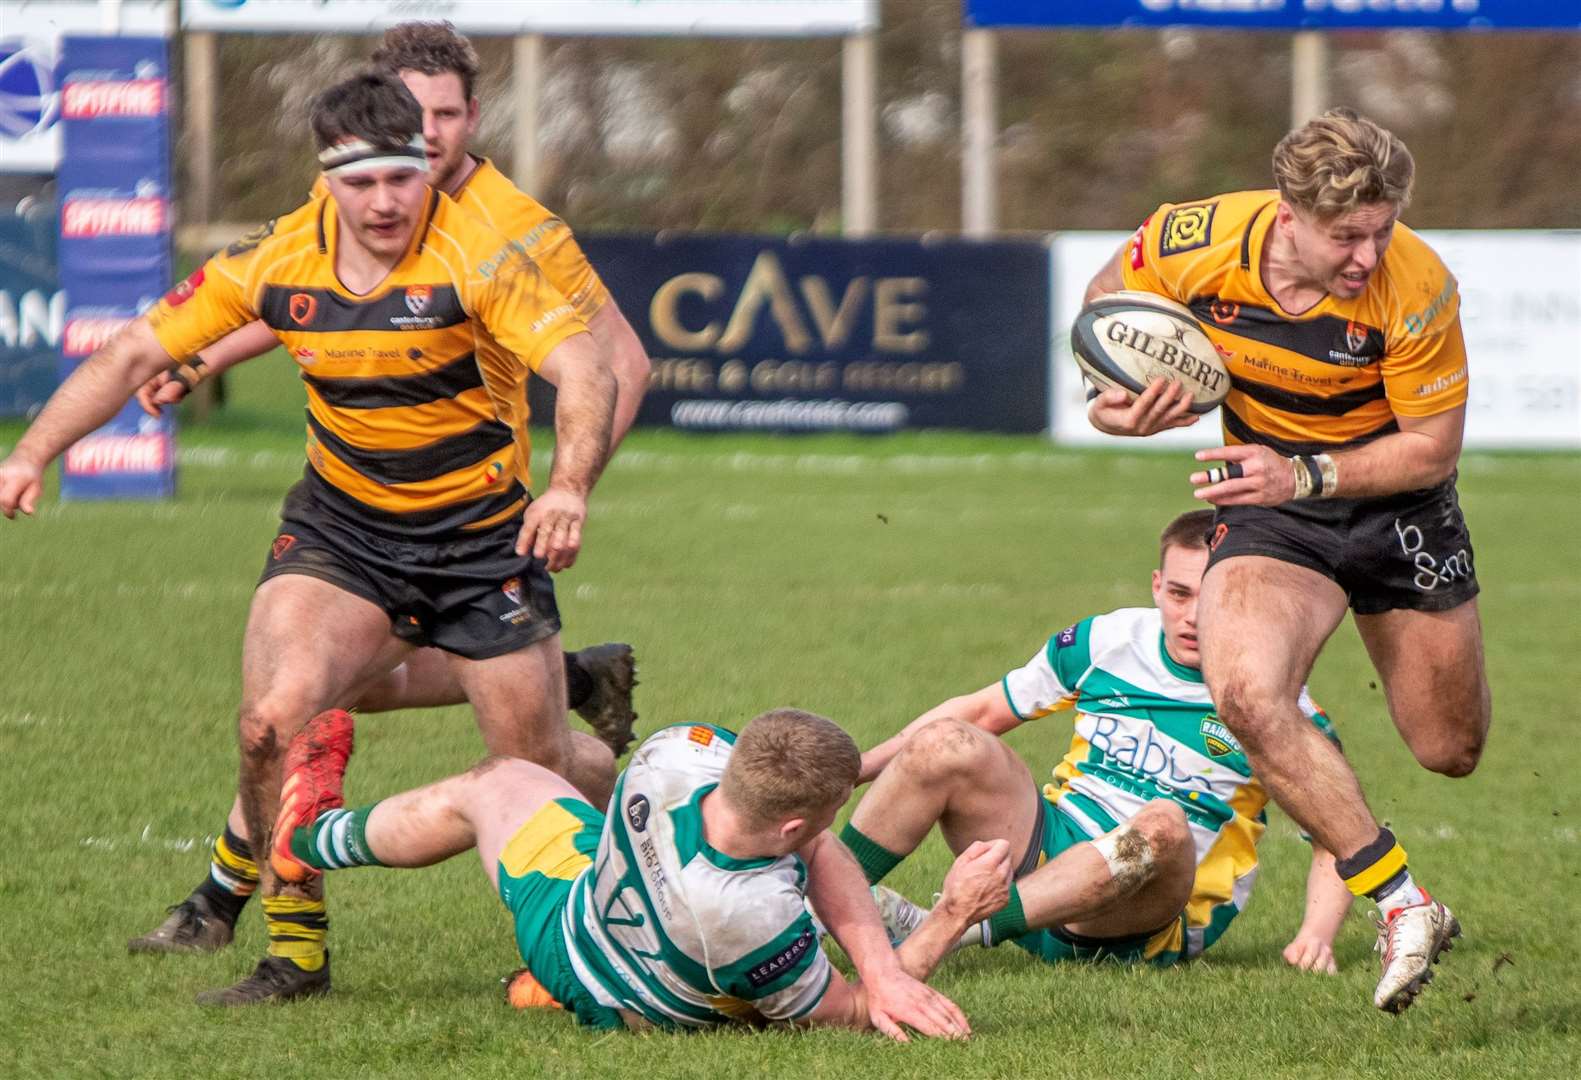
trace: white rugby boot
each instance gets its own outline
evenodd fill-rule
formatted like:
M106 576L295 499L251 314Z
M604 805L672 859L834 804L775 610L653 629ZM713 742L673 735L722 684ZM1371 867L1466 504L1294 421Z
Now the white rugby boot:
M921 907L894 890L882 885L874 885L871 890L892 945L897 946L903 942L919 927L929 914L928 910Z
M1377 1008L1395 1015L1403 1012L1433 977L1433 967L1444 953L1453 948L1453 939L1460 936L1461 929L1457 919L1446 906L1427 895L1425 902L1394 910L1386 920L1377 920L1379 934L1376 949L1382 956L1382 970L1373 1001Z

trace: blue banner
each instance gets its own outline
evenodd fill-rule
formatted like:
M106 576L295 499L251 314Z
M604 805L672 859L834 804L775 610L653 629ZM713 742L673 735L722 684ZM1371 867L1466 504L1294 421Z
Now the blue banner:
M795 239L667 234L637 237L584 237L583 247L653 357L653 376L638 422L702 430L838 431L881 432L924 427L1037 433L1046 426L1050 288L1047 246L1041 241ZM551 399L537 379L534 414L543 421Z
M64 292L59 289L56 254L56 221L53 213L23 216L0 214L0 416L30 416L40 407L57 385L57 347L61 341L66 307Z
M164 38L67 36L63 48L61 104L63 151L58 183L60 194L60 277L68 299L61 345L60 376L62 380L121 326L151 305L171 281L171 230L168 45ZM151 418L130 402L112 421L70 448L63 459L61 492L64 498L164 497L174 491L174 426L169 417Z
M1581 29L1581 3L1576 0L963 0L963 19L966 26L983 28L1042 27L1151 27L1189 25L1224 29L1339 30L1405 28L1460 30Z

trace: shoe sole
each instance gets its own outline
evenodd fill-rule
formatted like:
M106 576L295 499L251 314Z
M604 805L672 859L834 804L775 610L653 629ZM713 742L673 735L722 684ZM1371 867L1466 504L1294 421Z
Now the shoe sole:
M1444 954L1453 950L1455 940L1461 937L1461 929L1457 919L1452 918L1450 928L1442 944L1433 952L1429 966L1419 975L1406 984L1389 999L1377 1007L1392 1015L1400 1015L1413 1004L1416 997L1424 990L1434 977L1433 966L1439 964Z
M614 701L602 705L589 716L578 708L577 713L592 729L596 736L612 750L618 759L634 740L634 729L638 716L631 703L634 688L638 683L634 651L626 645L608 667L608 676L596 678L598 700L602 702L607 697L613 697Z

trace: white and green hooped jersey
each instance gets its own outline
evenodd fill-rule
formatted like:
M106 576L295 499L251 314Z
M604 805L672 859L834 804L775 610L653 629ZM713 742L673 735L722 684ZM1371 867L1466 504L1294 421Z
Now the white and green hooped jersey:
M1092 838L1110 831L1154 799L1171 799L1184 810L1195 844L1198 868L1187 916L1186 954L1194 956L1213 942L1248 901L1258 871L1255 846L1265 827L1266 792L1253 775L1240 743L1218 719L1200 671L1177 663L1165 651L1160 611L1155 608L1129 608L1091 617L1058 632L1027 664L1005 676L1002 685L1012 711L1025 721L1072 709L1076 711L1075 734L1044 795ZM1328 737L1335 738L1331 723L1302 687L1298 705Z
M806 867L796 855L739 861L712 848L703 836L701 802L718 785L736 738L731 732L709 725L669 727L644 740L617 783L595 861L574 883L562 920L562 931L575 976L603 1006L634 1011L658 1026L702 1026L755 1017L789 1021L809 1014L826 992L834 970L820 948L815 927L805 907Z

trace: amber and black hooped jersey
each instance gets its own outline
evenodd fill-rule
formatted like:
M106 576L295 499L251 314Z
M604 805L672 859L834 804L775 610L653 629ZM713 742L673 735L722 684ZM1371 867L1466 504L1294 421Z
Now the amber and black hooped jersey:
M1222 412L1227 443L1263 443L1284 454L1312 453L1357 445L1398 430L1397 417L1426 417L1464 405L1467 398L1467 359L1460 325L1458 283L1433 251L1408 227L1396 223L1390 244L1362 295L1350 300L1330 295L1300 316L1283 312L1261 280L1260 261L1280 201L1277 190L1231 193L1201 202L1162 206L1137 229L1121 260L1125 287L1162 294L1190 306L1225 359L1233 385Z
M522 509L529 478L526 432L528 376L562 340L586 329L572 306L520 247L437 192L429 193L405 256L377 287L362 297L347 291L336 276L337 208L332 198L316 199L229 246L165 296L148 315L157 338L171 356L188 356L242 325L261 317L299 364L307 392L307 454L313 473L332 491L320 491L332 505L371 529L406 536L434 536L497 525Z

